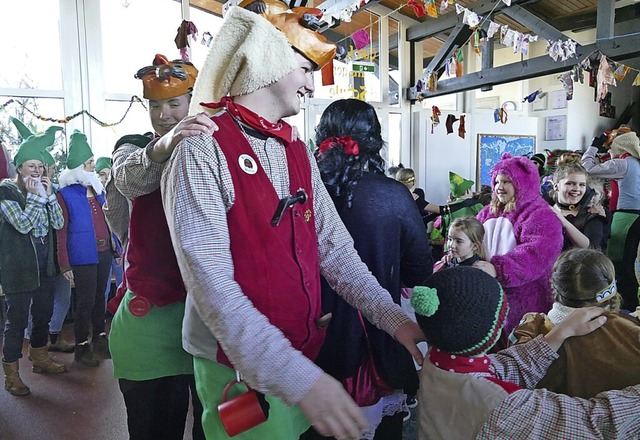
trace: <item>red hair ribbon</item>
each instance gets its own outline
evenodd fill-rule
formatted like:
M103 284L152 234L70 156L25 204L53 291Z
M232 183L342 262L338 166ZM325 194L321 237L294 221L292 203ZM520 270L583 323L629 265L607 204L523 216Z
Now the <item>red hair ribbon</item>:
M349 136L345 136L343 137L331 137L324 140L319 146L319 152L323 153L336 145L341 147L347 155L356 156L360 153L358 143Z

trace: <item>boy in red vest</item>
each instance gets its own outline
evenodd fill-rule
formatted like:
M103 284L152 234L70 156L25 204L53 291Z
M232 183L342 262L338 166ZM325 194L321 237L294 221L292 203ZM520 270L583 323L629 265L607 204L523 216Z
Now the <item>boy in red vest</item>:
M170 62L162 55L156 55L152 65L139 70L135 76L143 81L144 97L149 100L149 114L155 134L125 136L117 142L113 157L112 177L107 184L107 201L106 216L121 242L127 246L125 269L126 287L119 289L119 293L109 310L117 308L111 325L110 346L116 376L126 404L130 437L137 439L164 439L183 440L190 389L194 409L193 438L199 440L204 438L200 419L202 407L195 391L192 356L182 349L181 330L186 293L173 250L160 195L160 179L164 164L179 140L186 136L200 133L211 134L216 126L206 115L186 116L197 71L191 64L180 60Z
M267 1L263 15L232 7L218 33L196 83L191 113L200 110L199 103L224 110L212 118L220 129L211 136L202 135L181 140L163 171L162 196L173 244L188 293L183 331L185 349L193 354L197 390L204 407L203 426L208 439L228 439L217 410L225 385L236 378L236 370L250 387L263 394L270 407L267 421L233 438L295 440L312 425L322 434L355 440L367 426L361 411L338 382L313 363L321 346L327 319L320 314L320 273L332 287L370 321L396 338L421 362L422 358L415 344L425 336L378 283L359 258L325 188L310 152L302 142L292 139L290 126L282 119L300 112L300 98L314 90L313 73L331 61L336 49L318 33L306 27L317 17L318 10L289 11L280 1ZM230 398L246 390L242 385L232 388Z

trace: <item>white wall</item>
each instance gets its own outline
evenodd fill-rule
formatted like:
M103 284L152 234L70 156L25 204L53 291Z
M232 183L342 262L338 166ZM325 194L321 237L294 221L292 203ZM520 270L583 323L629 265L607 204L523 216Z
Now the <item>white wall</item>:
M430 112L423 110L414 113L413 123L421 128L416 130L413 144L414 148L423 149L414 151L417 161L414 165L417 176L418 186L424 188L427 200L431 202L441 204L446 203L449 192L449 171L453 171L466 178L477 181L477 142L478 134L531 135L536 135L538 122L536 118L511 113L506 124L494 123L493 111L479 110L474 113L465 114L465 123L466 131L465 140L458 136L458 121L454 125L454 133L447 134L445 124L447 116L450 112L443 111L440 118L442 122L431 132ZM458 118L461 113L454 113Z

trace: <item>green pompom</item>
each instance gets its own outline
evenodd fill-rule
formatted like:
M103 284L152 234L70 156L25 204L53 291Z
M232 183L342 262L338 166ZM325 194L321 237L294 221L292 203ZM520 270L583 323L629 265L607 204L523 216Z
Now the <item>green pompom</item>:
M422 286L415 286L411 298L411 303L417 314L429 317L433 315L438 310L440 303L437 290L434 288Z

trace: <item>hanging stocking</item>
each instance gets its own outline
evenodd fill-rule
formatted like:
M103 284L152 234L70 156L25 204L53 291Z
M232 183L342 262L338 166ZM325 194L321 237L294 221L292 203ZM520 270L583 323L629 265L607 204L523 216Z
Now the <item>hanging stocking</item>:
M440 117L441 113L440 109L436 106L432 106L432 115L430 118L432 122L432 126L431 133L433 134L435 126L437 126L440 122L439 115Z
M453 114L449 114L447 117L446 124L445 124L447 132L447 134L452 134L453 132L453 123L454 123L459 120Z
M561 82L562 80L564 90L566 95L566 99L567 101L572 100L573 96L573 79L571 73L572 72L566 72L562 75Z
M458 134L460 138L465 139L465 132L466 134L465 125L465 115L461 115L459 121L460 121L458 130Z

